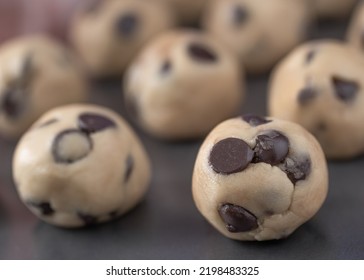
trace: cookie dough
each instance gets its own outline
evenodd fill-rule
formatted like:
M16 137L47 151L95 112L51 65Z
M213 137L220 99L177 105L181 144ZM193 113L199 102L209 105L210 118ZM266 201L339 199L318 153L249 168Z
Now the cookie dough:
M275 63L295 46L304 40L307 36L308 28L311 22L311 12L306 2L299 0L223 0L213 0L207 9L204 17L203 24L206 30L215 36L227 46L238 58L245 67L248 72L255 74L265 72L271 69Z
M273 74L270 83L269 104L268 104L270 115L299 123L316 136L323 148L327 157L341 159L354 157L364 152L364 71L364 56L356 49L337 41L324 40L306 43L295 50L290 54L278 65Z
M362 51L364 50L364 2L361 2L357 7L353 16L351 20L351 22L347 31L347 40L351 45L356 47Z
M83 61L90 74L95 77L101 78L111 76L121 76L126 67L130 63L140 50L151 38L164 31L173 27L175 22L175 17L168 6L156 0L141 1L131 0L106 0L108 1L93 0L75 15L71 25L70 35L70 39Z
M317 17L322 18L329 18L333 19L338 18L338 19L347 17L350 13L358 1L356 0L306 0L310 4L314 11Z
M82 102L86 100L87 96L87 84L84 75L72 54L67 49L51 39L41 35L33 35L25 37L14 39L4 44L0 47L0 134L8 138L18 138L35 121L45 112L52 108L57 106L75 102Z
M31 211L41 219L51 224L63 227L78 227L90 225L115 219L136 205L145 196L150 178L150 166L148 158L140 142L137 137L125 121L118 115L108 109L92 105L80 105L76 104L57 108L50 111L41 117L21 139L16 149L13 161L13 175L17 190L22 200Z
M190 31L174 31L159 37L148 46L130 68L125 79L125 87L124 91L127 107L134 117L144 129L156 137L174 140L197 138L205 135L218 123L232 116L238 112L244 94L243 83L243 75L233 57L217 42L208 36L198 32Z
M225 121L212 130L202 145L198 154L194 169L192 190L194 199L198 209L207 220L219 231L227 237L238 240L268 240L285 238L317 212L326 198L328 187L328 173L325 158L320 146L313 136L300 126L293 123L273 118L267 118L251 115L244 116Z
M210 0L159 0L171 6L174 11L178 17L179 21L184 24L193 24L198 22L202 12Z

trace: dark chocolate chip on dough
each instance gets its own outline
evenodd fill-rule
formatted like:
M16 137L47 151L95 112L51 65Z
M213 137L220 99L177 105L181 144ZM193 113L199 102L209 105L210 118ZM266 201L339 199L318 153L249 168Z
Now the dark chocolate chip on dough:
M296 182L301 180L305 180L308 175L310 174L311 170L311 163L310 158L306 157L301 159L286 158L286 159L282 167L281 167L293 184L296 184Z
M251 114L247 114L242 116L242 119L250 125L254 127L265 124L271 122L271 121L264 118L265 117L258 116Z
M281 163L287 155L289 150L289 142L287 137L277 131L271 130L272 131L267 131L263 134L257 136L256 145L254 149L255 155L253 162L256 163L262 162L274 165Z
M34 70L33 66L34 62L33 59L33 55L30 53L28 53L24 58L22 64L21 71L17 81L18 87L25 88L27 88L31 82L32 78L33 78Z
M205 63L213 63L217 61L217 56L213 50L208 46L204 44L196 42L194 42L189 44L187 48L189 56L194 60L198 62Z
M306 55L305 59L305 63L308 65L309 64L313 61L317 52L317 50L313 49L311 49Z
M77 214L80 219L86 224L84 225L91 225L96 224L98 220L97 217L89 214L81 213L83 212L78 212Z
M78 118L78 123L79 129L86 133L94 133L99 132L106 129L116 127L116 123L114 121L107 117L96 113L90 113L86 112L81 114Z
M160 70L160 72L162 75L166 75L170 73L172 69L172 64L170 60L166 60L163 64Z
M249 164L252 161L254 154L252 150L246 142L240 139L236 138L227 138L220 141L214 145L211 151L209 159L210 164L215 172L227 175L240 172L244 170Z
M308 104L317 97L318 94L316 89L314 87L308 86L299 91L297 98L298 103L303 106L307 105Z
M242 232L247 232L256 229L258 225L256 216L246 209L240 206L235 205L227 203L222 205L218 210L220 216L224 222L228 231L233 233Z
M129 155L126 160L126 166L124 176L124 183L128 182L129 179L133 171L134 167L134 158L130 155Z
M25 93L22 89L16 88L10 88L8 89L7 89L3 92L2 97L0 101L0 112L3 112L6 116L7 118L12 119L16 119L20 117L24 109L25 98Z
M75 129L68 129L70 130L65 130L59 133L55 138L52 145L52 152L53 158L56 163L65 164L71 164L76 162L86 157L91 151L93 147L92 140L89 135L85 133Z
M27 204L38 209L41 213L41 214L45 216L49 216L55 213L54 209L51 206L49 202L40 202L28 201Z
M237 6L233 7L232 13L232 17L234 25L236 26L240 26L246 23L249 18L249 14L246 8L240 5L235 5Z
M40 124L38 127L39 128L45 127L55 123L59 121L57 120L59 119L54 118L50 119Z
M139 26L140 22L139 18L133 13L128 13L122 15L116 20L115 25L116 30L118 34L124 37L128 38L132 37L136 33Z
M359 86L357 82L345 79L335 76L333 77L332 78L332 83L334 87L334 91L337 98L344 102L349 102L353 101L358 93L359 89Z

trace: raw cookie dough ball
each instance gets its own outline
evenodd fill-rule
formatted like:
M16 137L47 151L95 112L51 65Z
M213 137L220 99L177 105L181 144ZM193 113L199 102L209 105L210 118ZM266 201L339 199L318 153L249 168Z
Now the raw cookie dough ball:
M349 15L353 8L357 2L357 0L306 0L308 1L318 17L321 18L343 18Z
M46 222L63 227L79 227L111 220L121 215L133 207L142 199L146 192L150 177L150 167L148 158L140 142L137 137L125 121L117 114L105 108L91 105L70 105L51 110L41 117L21 139L16 149L13 162L13 176L21 199L33 213Z
M268 71L276 62L296 45L303 41L307 35L307 30L311 21L311 13L306 2L299 0L222 0L213 0L207 10L204 19L204 25L207 31L214 35L228 46L232 52L237 55L242 64L246 67L247 71L251 73L259 73Z
M357 7L353 16L347 32L347 39L351 45L352 45L363 51L364 49L364 2L361 2Z
M125 98L129 110L145 130L157 137L175 140L201 137L205 135L217 124L238 112L243 95L243 76L234 58L220 44L204 34L191 31L176 31L161 35L144 50L128 71L125 81Z
M159 33L171 28L174 24L174 16L167 5L154 0L139 1L133 0L106 0L102 1L98 0L86 8L81 10L74 18L71 29L71 40L76 49L83 60L86 67L93 76L97 77L116 76L120 76L128 65L144 45L152 38Z
M193 196L198 209L207 220L224 235L230 238L240 240L267 240L285 238L317 212L326 198L328 186L328 173L325 158L320 146L313 136L297 124L272 118L264 118L252 115L246 116L228 120L220 124L211 132L202 145L198 154L193 173Z
M316 136L323 148L327 157L341 159L354 157L364 152L364 56L356 49L342 43L330 40L309 42L299 47L284 59L277 67L272 75L269 96L269 106L270 115L299 123Z
M73 56L70 51L51 39L40 35L34 35L32 36L18 38L7 42L0 47L0 134L9 138L18 138L35 121L45 112L54 107L71 103L85 101L87 97L87 84L84 75L80 68L76 63Z

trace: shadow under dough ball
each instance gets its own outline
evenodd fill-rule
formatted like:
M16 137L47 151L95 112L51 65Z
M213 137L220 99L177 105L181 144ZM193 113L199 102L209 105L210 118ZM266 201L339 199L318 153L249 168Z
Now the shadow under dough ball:
M41 117L22 138L17 146L14 156L13 165L13 176L19 196L28 208L37 216L44 221L57 226L66 227L80 227L110 221L120 216L131 209L142 200L148 188L151 173L149 159L141 143L133 131L121 117L108 109L92 105L70 105L51 110Z
M207 137L200 148L194 167L192 186L193 197L199 211L216 229L228 238L247 241L254 240L260 241L285 238L316 214L326 198L328 187L328 172L324 155L320 146L313 136L300 126L293 123L272 118L267 118L251 115L244 116L228 120L215 127Z
M0 48L0 134L9 138L17 138L30 127L30 125L40 117L45 112L54 107L76 102L82 102L87 100L87 83L85 77L72 53L64 47L51 39L41 35L31 35L26 37L17 38L3 44Z
M211 37L200 32L184 30L166 33L153 40L143 51L130 67L124 80L124 90L126 105L133 118L149 133L159 138L174 140L181 140L201 137L205 135L218 123L237 114L244 96L244 76L237 63L228 51Z

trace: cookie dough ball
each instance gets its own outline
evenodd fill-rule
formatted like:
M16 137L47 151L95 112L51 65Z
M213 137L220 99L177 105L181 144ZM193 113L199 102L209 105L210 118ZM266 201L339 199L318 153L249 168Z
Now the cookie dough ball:
M135 206L143 197L146 193L150 177L150 168L148 158L140 142L137 137L125 121L117 114L105 108L91 105L69 105L51 110L41 117L21 139L16 149L13 161L13 176L21 199L32 212L41 219L54 225L65 227L79 227L108 221L116 218Z
M299 47L286 57L275 70L271 79L269 98L269 111L272 116L296 122L300 124L316 136L323 148L327 157L341 159L354 157L364 152L364 56L354 48L339 42L327 40L310 42Z
M357 2L357 0L307 0L319 18L333 18L331 19L339 18L343 18L349 15L353 8Z
M347 32L347 41L352 45L363 51L364 49L364 2L361 2L357 7L353 16Z
M127 73L124 90L127 107L144 129L156 137L174 140L197 138L205 135L218 123L232 116L238 112L244 92L242 84L243 76L233 57L217 42L208 36L201 33L190 31L175 31L161 36L150 44L133 64Z
M315 138L299 125L273 118L264 118L252 115L247 115L223 122L214 129L205 140L201 147L195 164L193 176L193 196L198 209L211 224L224 235L230 238L238 240L267 240L285 238L301 225L311 218L319 209L326 198L328 187L328 173L325 158L321 148Z
M311 13L306 2L299 0L223 0L213 0L207 10L205 15L203 24L206 30L217 37L220 41L224 42L231 51L237 56L248 72L255 74L265 72L271 69L276 62L296 45L303 41L307 35L307 30L311 20Z
M174 24L174 16L167 5L155 0L140 1L132 0L107 0L99 1L91 1L90 5L81 10L76 14L72 23L70 34L71 41L81 57L90 74L96 77L120 76L128 65L140 50L148 41L159 33L171 28Z
M45 112L54 107L71 103L85 101L87 97L87 84L84 75L72 54L67 49L51 39L40 35L34 35L15 39L4 44L0 48L0 134L8 138L18 138L35 121Z
M202 12L207 4L210 0L159 0L169 5L170 5L175 12L181 22L186 24L190 24L197 23Z

